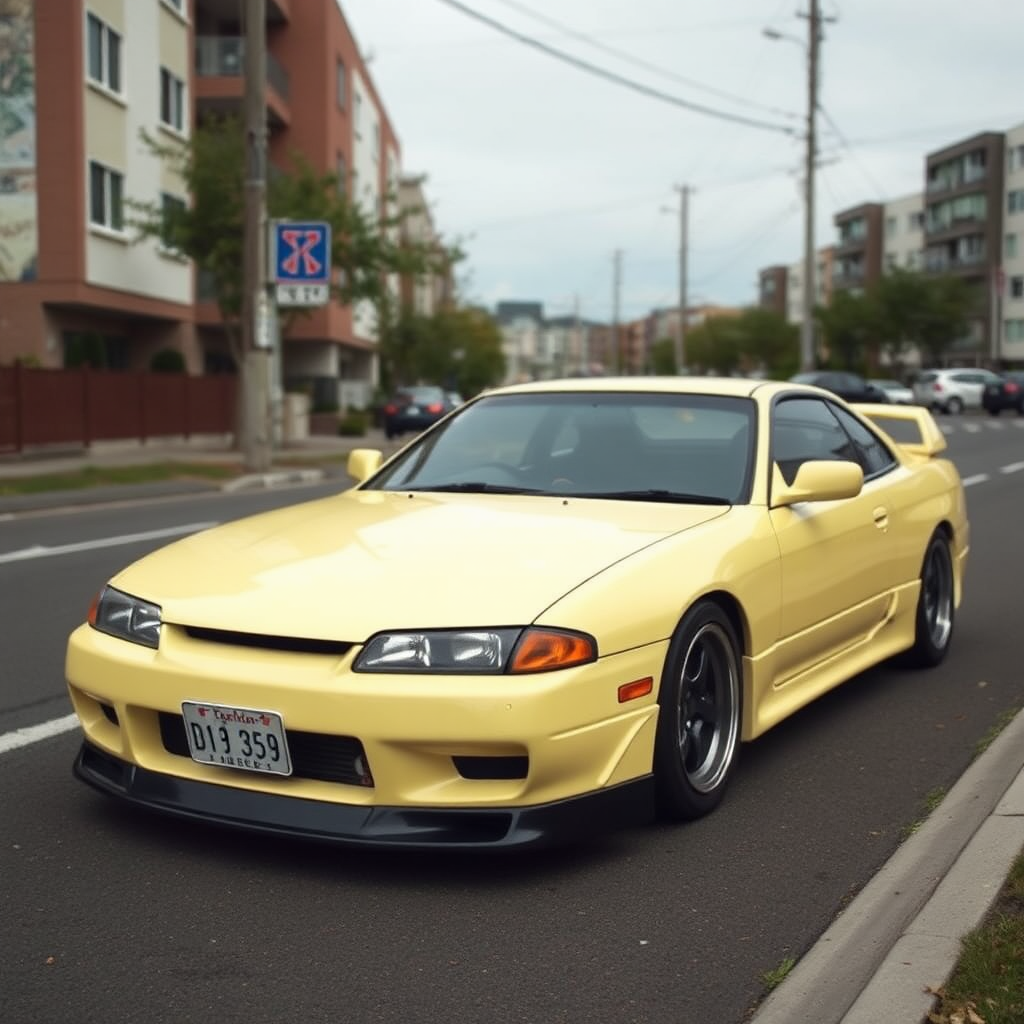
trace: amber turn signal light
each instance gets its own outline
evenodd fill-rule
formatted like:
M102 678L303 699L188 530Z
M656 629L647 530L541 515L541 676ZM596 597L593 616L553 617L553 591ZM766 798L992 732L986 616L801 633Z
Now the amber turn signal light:
M622 685L618 688L618 701L622 703L645 696L651 693L653 689L653 678L649 676L641 679L638 679Z
M513 673L526 673L546 671L570 667L596 660L596 642L588 635L540 628L532 628L525 631L516 647L508 670Z

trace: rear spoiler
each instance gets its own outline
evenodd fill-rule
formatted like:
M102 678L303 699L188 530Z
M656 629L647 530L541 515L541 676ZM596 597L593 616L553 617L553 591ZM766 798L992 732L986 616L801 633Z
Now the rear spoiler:
M947 446L945 438L929 410L922 406L907 406L887 404L865 404L855 403L852 407L882 431L903 451L909 454L930 458L945 450Z

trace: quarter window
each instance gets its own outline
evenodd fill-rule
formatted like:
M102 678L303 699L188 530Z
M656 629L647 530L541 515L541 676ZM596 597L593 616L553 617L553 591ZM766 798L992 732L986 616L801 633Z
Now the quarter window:
M87 13L87 66L89 78L116 93L121 93L121 36L93 13Z
M832 406L830 410L850 437L857 451L866 478L878 475L895 466L895 458L885 444L867 427L855 417L839 407Z
M117 231L123 230L123 175L95 161L90 161L89 167L90 205L90 222L94 225Z

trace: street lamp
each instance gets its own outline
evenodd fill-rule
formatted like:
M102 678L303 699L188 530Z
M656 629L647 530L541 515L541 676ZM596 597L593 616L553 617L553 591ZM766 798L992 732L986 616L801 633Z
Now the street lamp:
M806 50L808 61L808 86L804 197L805 213L803 259L802 321L800 335L800 367L805 371L814 369L815 361L813 315L816 291L815 216L816 126L818 79L818 57L821 19L818 0L809 0L809 46L798 38L770 28L763 29L764 36L773 40L793 41Z

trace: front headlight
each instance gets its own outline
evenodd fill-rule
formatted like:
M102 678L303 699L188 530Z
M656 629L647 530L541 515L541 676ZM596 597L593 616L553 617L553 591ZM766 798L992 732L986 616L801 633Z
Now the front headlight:
M524 629L514 628L408 631L381 633L371 638L353 662L353 671L389 673L466 673L479 674L522 673L554 670L595 660L597 656L596 642L588 635L571 631L529 627Z
M108 585L104 587L89 609L88 623L101 632L155 649L159 646L161 622L161 610L159 606L120 591Z

